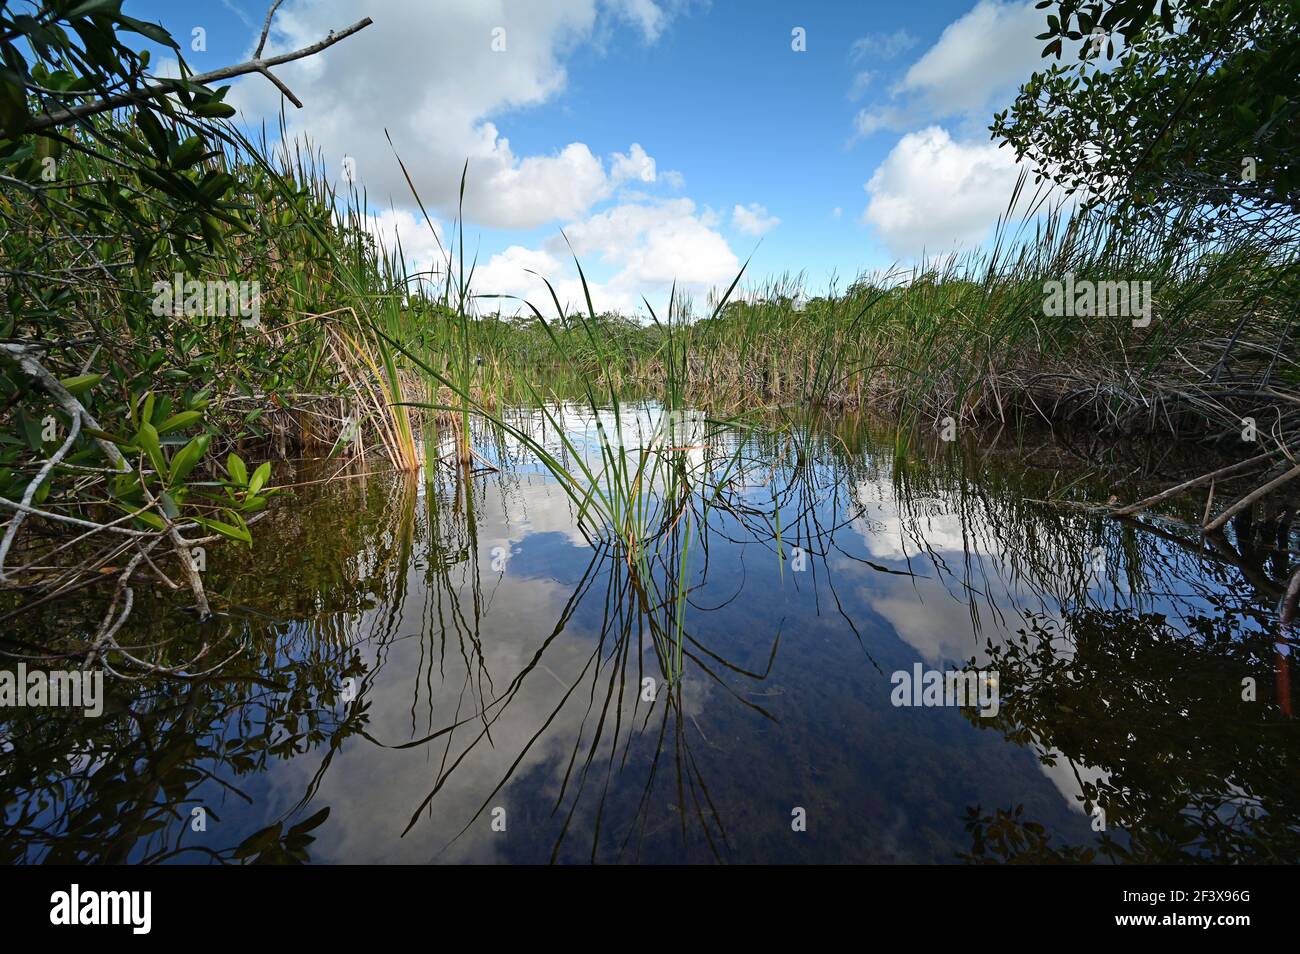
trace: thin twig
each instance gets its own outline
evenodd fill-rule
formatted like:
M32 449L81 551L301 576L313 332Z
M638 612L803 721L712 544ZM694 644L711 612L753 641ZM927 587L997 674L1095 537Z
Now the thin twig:
M1272 457L1270 452L1233 464L1202 475L1128 506L1110 512L1111 517L1127 516L1155 505L1188 490L1190 490L1221 477L1229 475L1266 461Z
M1274 479L1250 492L1226 509L1214 520L1204 527L1205 532L1209 533L1220 529L1233 516L1261 498L1272 492L1286 483L1300 476L1300 464Z
M23 135L42 131L145 100L162 98L173 91L172 83L163 82L149 85L138 91L116 94L94 102L43 114L31 120L22 130ZM200 74L189 76L188 82L203 85L257 72L266 75L269 68L310 56L322 51L372 24L371 18L367 17L341 31L332 33L323 40L293 52L265 59L257 57L243 63ZM276 83L298 107L302 105L282 84Z

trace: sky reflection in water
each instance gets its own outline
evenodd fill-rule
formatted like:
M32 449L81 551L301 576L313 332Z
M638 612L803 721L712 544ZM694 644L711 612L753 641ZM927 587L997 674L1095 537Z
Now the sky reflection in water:
M227 599L223 625L241 632L254 650L242 672L275 685L223 679L171 689L144 685L123 691L137 718L120 714L80 736L74 722L37 740L19 723L8 734L6 858L201 862L297 853L321 862L729 861L938 862L1017 856L1049 861L1091 850L1098 860L1298 860L1296 726L1279 711L1270 584L1280 576L1277 556L1229 539L1232 558L1207 559L1189 544L1041 502L1054 479L957 446L904 461L860 430L844 440L821 434L750 434L724 502L698 518L687 561L685 678L668 686L624 559L587 541L561 488L502 435L484 435L497 472L464 479L441 467L434 480L375 477L307 488L260 528L251 558L228 548L214 555L210 580ZM1002 704L993 719L969 709L893 706L891 675L919 663L928 669L996 668ZM698 433L685 452L699 471L730 455L735 436ZM55 779L76 747L75 770L48 807L32 794L38 779ZM175 612L162 604L132 620L143 634L177 626ZM124 732L142 744L139 758L106 759ZM288 829L327 807L328 817L289 847ZM594 447L593 423L572 411L564 422ZM683 541L673 534L660 541L671 566ZM174 777L150 784L151 762L165 762ZM1242 679L1256 680L1258 701L1242 701ZM206 831L193 831L193 807L208 812ZM1108 493L1085 479L1072 496ZM655 679L655 702L644 701L644 679ZM795 809L806 814L806 831L792 830Z

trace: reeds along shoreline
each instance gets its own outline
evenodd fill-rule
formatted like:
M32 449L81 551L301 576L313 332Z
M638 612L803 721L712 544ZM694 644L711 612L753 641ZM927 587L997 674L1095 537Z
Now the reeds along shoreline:
M565 315L555 302L535 303L548 317L546 325L527 306L511 317L480 312L494 295L459 289L460 297L481 307L469 321L445 308L404 313L402 338L437 337L451 367L457 351L472 352L481 363L480 383L503 400L526 403L533 391L579 397L593 379L600 389L685 400L726 413L757 407L861 408L896 416L906 425L1010 423L1022 415L1052 422L1082 422L1117 435L1165 434L1253 451L1293 446L1300 427L1300 372L1294 330L1300 283L1295 242L1241 234L1206 247L1176 241L1153 230L1117 236L1101 214L1069 216L1059 209L1012 229L1004 224L991 250L860 278L843 291L805 299L797 277L737 293L711 316L667 322L596 313L588 301ZM1140 316L1113 299L1088 313L1049 307L1050 287L1064 280L1072 285L1140 284L1147 293Z
M199 160L190 174L227 185L232 225L210 221L207 244L170 248L166 203L134 202L129 212L74 213L29 189L2 185L3 259L20 266L3 281L21 323L10 334L35 346L52 379L75 382L104 435L118 438L133 458L141 408L153 408L151 428L172 428L139 476L141 499L71 467L55 469L40 501L57 501L52 519L96 519L93 500L120 494L128 509L168 507L227 525L262 498L232 483L223 463L232 449L253 461L313 453L356 457L379 452L395 470L416 471L449 432L455 439L443 462L470 470L484 465L471 443L473 418L510 430L506 407L576 399L595 411L637 396L672 410L696 406L721 423L756 414L859 410L892 420L900 433L950 432L1033 421L1083 423L1102 435L1163 435L1212 444L1229 460L1251 461L1244 473L1260 495L1293 490L1300 433L1300 373L1294 341L1300 286L1295 223L1232 232L1212 242L1180 241L1172 225L1125 231L1101 215L1053 211L1016 217L1017 193L989 249L862 277L845 288L807 299L796 276L757 287L737 281L703 315L674 289L638 318L601 313L587 290L574 308L548 288L541 300L521 303L477 286L460 214L445 234L426 217L441 258L430 272L412 273L401 245L384 245L364 193L338 191L319 156L304 142L253 143L233 128L222 149ZM591 469L533 447L597 533L610 532L634 556L668 527L687 532L668 497L645 492L657 482L706 498L715 489L685 480L671 453L610 457ZM24 387L22 372L6 367L5 426L16 439L1 462L7 499L21 500L49 458L38 424L60 409L45 390ZM178 271L187 279L257 281L260 322L251 328L229 315L150 312L150 287L174 282ZM1052 285L1137 282L1146 291L1141 322L1123 309L1049 307ZM128 269L115 262L91 283L68 265L83 254L74 237L87 232L145 237ZM182 498L158 481L180 445L205 436L187 470L225 494ZM112 158L72 151L59 166L61 188L113 181ZM1207 525L1254 499L1248 494L1206 510ZM42 306L49 276L64 276L58 309ZM91 436L82 434L67 450L94 460ZM109 133L120 119L97 118ZM96 253L112 258L111 241Z
M463 414L471 388L482 406L529 402L535 395L582 397L593 382L601 393L664 397L729 413L756 407L863 408L915 427L1013 422L1020 416L1055 422L1083 422L1118 435L1161 434L1222 444L1227 453L1290 448L1300 437L1300 352L1295 347L1295 319L1300 297L1300 228L1239 231L1213 242L1181 241L1177 222L1117 233L1102 209L1085 215L1056 210L1017 218L1017 209L1040 210L1040 196L1013 195L989 249L860 277L843 290L806 299L799 276L785 276L759 288L739 285L712 314L689 320L684 299L670 295L665 321L597 312L589 298L573 308L554 299L520 304L474 286L474 263L465 260L460 215L434 274L412 275L401 248L375 242L365 195L337 193L310 147L297 142L276 152L279 188L306 197L318 246L304 263L333 260L332 281L309 289L329 320L306 331L329 337L345 324L362 348L336 354L336 386L354 360L371 366L372 412L387 406L390 421L370 423L408 466L409 405L439 403L451 393ZM1142 282L1147 291L1145 322L1126 312L1090 314L1048 307L1050 285L1068 279L1072 283ZM273 257L279 274L304 251L300 240ZM1246 420L1255 421L1253 440L1241 439ZM283 315L285 327L301 318L301 311Z

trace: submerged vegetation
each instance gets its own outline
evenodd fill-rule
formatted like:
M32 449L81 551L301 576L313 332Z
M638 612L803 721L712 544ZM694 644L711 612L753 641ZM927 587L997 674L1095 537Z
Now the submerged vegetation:
M741 538L768 555L783 579L797 552L830 572L832 536L814 517L829 499L841 527L876 464L860 445L869 427L874 447L893 445L890 479L904 497L979 507L1013 576L1071 587L1076 657L1034 616L1020 643L988 647L1020 694L997 725L1010 739L1065 749L1068 757L1112 773L1088 785L1088 808L1101 803L1116 819L1175 818L1192 786L1199 813L1193 831L1103 843L1098 850L1114 860L1186 860L1201 852L1232 861L1282 857L1295 850L1284 790L1260 753L1241 779L1205 773L1181 789L1142 776L1131 787L1152 796L1135 801L1124 780L1175 729L1150 725L1150 736L1076 739L1047 702L1082 694L1077 678L1103 682L1114 647L1100 637L1139 624L1152 638L1143 658L1116 661L1147 676L1190 659L1278 678L1275 704L1289 717L1288 664L1265 650L1226 646L1223 619L1201 623L1190 648L1150 607L1127 607L1119 619L1087 604L1088 566L1080 541L1112 549L1116 567L1209 554L1279 606L1283 629L1295 616L1300 577L1291 566L1292 481L1300 476L1300 263L1293 169L1269 179L1263 204L1223 220L1222 176L1179 176L1177 202L1132 201L1151 189L1143 175L1116 193L1113 173L1070 200L1021 179L990 248L859 278L810 299L799 276L754 286L743 271L700 315L676 288L639 317L600 313L587 290L577 305L559 299L520 302L477 287L459 214L435 273L411 275L403 251L374 237L367 197L334 184L310 142L250 137L235 124L217 82L276 64L254 62L197 77L152 78L148 57L122 44L131 32L181 53L163 30L123 16L119 3L45 0L19 15L0 1L0 624L24 621L4 653L103 668L123 678L168 677L185 686L178 696L167 679L130 710L162 725L202 724L198 740L177 740L172 773L119 796L127 808L63 830L26 806L22 826L49 857L108 861L172 858L173 849L133 837L163 828L158 785L184 798L203 759L226 760L240 775L274 757L325 744L332 751L365 723L360 709L333 711L338 678L369 678L322 608L359 613L369 600L392 599L399 608L411 559L412 524L431 540L427 580L442 631L459 635L467 682L479 681L474 716L454 719L491 743L491 729L525 677L493 687L476 628L483 594L476 574L469 598L446 580L455 566L478 574L476 510L485 476L513 480L511 453L529 458L560 488L592 559L556 633L584 599L605 599L595 674L586 690L622 718L624 682L643 679L639 641L647 639L670 698L662 734L695 717L679 695L689 666L761 683L768 666L727 662L693 628L710 549ZM264 667L301 633L280 630L250 612L261 527L292 519L276 504L295 489L391 471L398 528L366 557L349 551L343 579L317 580L294 615L323 630L288 654L288 701L261 691ZM1083 492L1056 476L1026 498L1023 486L972 493L970 473L953 474L934 462L977 437L1024 447L1045 428L1078 453L1071 466L1114 476L1116 495ZM300 860L323 815L286 828L287 816L216 859ZM1233 786L1258 789L1266 824L1258 842L1213 832L1213 801ZM1294 95L1249 121L1262 127L1260 155L1293 159ZM726 834L685 745L677 768L711 849ZM1020 141L1037 87L1026 88L1018 115L997 119L1017 153L1058 163L1065 153L1060 139ZM1025 835L1012 816L971 814L975 861ZM266 724L282 724L288 736L232 745L222 738L224 713L256 710ZM24 741L39 763L15 787L40 788L53 763L46 738ZM1097 439L1140 449L1119 464L1098 465ZM68 805L94 801L90 776L66 780ZM446 757L408 832L458 766ZM585 778L600 747L575 745L570 767ZM1141 31L1173 31L1148 17L1114 16L1137 37ZM1259 36L1274 39L1293 14L1261 14ZM315 55L366 26L364 20L292 56ZM1235 12L1220 27L1239 40L1256 21ZM137 759L137 736L115 754L114 773ZM1138 500L1118 495L1157 477L1162 489ZM218 586L207 572L208 548L220 547ZM1149 151L1163 163L1190 162L1162 147ZM1148 39L1157 53L1177 45L1164 34ZM833 605L862 643L832 584ZM944 582L974 594L975 578ZM1193 513L1184 496L1209 493Z

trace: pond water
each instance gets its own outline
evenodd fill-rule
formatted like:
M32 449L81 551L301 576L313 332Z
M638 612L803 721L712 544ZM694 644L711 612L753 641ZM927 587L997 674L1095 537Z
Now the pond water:
M177 598L141 598L120 643L139 647L167 640L181 660L207 640L215 658L243 648L221 671L193 679L110 680L107 708L97 720L62 711L0 710L1 861L626 862L968 862L973 860L1300 861L1300 735L1291 714L1290 651L1274 614L1295 542L1284 525L1236 522L1224 538L1202 541L1178 520L1195 523L1204 500L1176 503L1142 525L1104 519L1086 505L1145 489L1020 437L901 449L863 424L700 433L676 448L694 475L727 473L717 496L695 494L651 547L664 586L647 588L620 548L591 541L559 482L504 431L475 435L486 465L469 474L441 464L416 477L384 474L303 484L256 527L253 548L213 547L204 575L219 617L199 626ZM558 416L572 443L560 443L554 420L519 411L514 420L563 458L593 446L594 422L571 407ZM971 704L922 692L927 678L964 669ZM22 622L27 629L76 624L45 614ZM620 412L653 424L656 407Z

